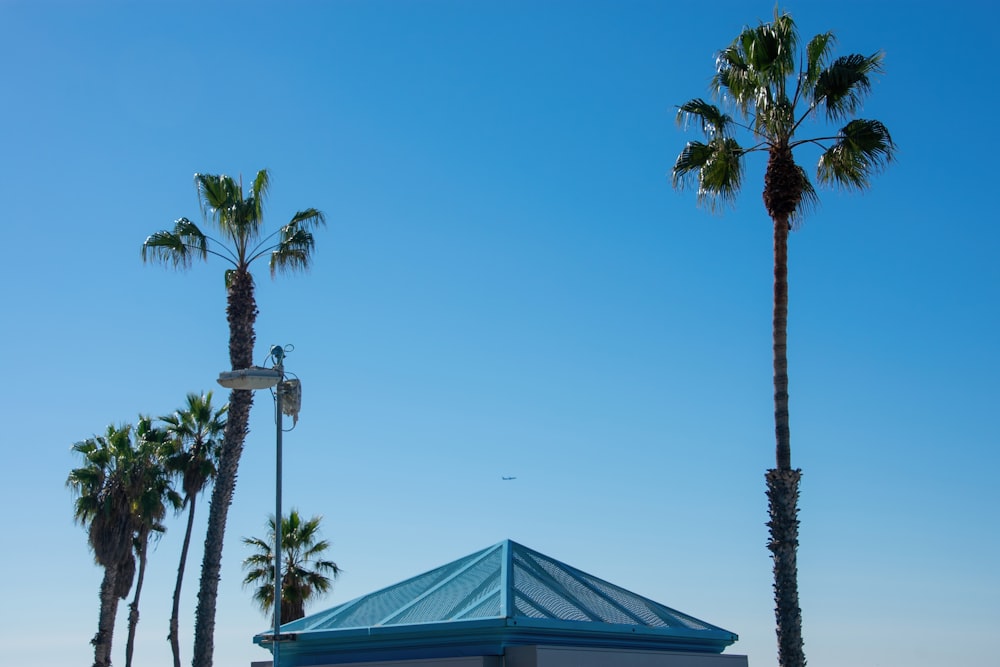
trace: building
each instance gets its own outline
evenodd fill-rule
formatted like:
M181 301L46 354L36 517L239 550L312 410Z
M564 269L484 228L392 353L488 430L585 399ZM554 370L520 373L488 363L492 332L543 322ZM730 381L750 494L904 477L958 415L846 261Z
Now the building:
M523 546L509 539L400 583L281 626L279 667L314 667L338 665L364 667L747 667L747 657L722 653L739 638L735 634L628 591ZM253 641L266 648L272 647L272 633L260 633ZM253 667L271 665L270 661L253 663Z

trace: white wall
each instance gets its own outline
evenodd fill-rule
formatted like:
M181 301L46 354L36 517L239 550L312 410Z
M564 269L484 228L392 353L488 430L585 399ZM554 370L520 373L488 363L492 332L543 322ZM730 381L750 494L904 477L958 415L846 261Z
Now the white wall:
M347 663L352 667L502 667L501 657L496 656L476 656L472 657L437 658L355 663ZM272 661L251 662L251 667L272 667ZM346 667L342 664L338 665L321 665L316 667Z
M507 647L505 667L720 667L748 667L747 657L740 655L714 654L698 654L678 652L650 651L538 646Z

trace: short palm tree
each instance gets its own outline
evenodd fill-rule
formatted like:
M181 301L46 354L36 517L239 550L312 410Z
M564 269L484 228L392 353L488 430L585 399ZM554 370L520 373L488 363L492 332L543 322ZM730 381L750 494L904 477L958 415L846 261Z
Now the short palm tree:
M813 37L800 55L796 28L790 15L775 10L774 21L743 29L731 45L718 54L713 85L714 93L735 112L739 120L700 98L679 106L678 123L695 122L707 137L707 142L689 141L676 160L672 174L673 186L680 188L693 179L698 185L698 201L713 207L734 201L742 183L745 157L752 152L767 152L768 158L762 197L774 229L773 353L776 466L765 474L770 515L768 547L772 553L779 664L784 667L805 665L797 584L798 507L800 470L791 468L787 358L787 244L789 233L800 221L804 209L818 198L805 170L794 161L799 149L820 148L816 181L855 190L867 189L871 177L894 159L895 146L886 127L880 121L854 118L872 85L871 77L882 70L883 53L831 57L834 35L829 32ZM839 130L803 137L806 120L847 121ZM753 138L749 148L740 144L734 136L741 129Z
M75 495L74 518L88 530L88 541L97 564L105 570L101 585L98 630L91 642L95 648L94 667L109 667L118 602L130 592L135 572L134 541L136 525L134 507L141 483L134 478L139 455L133 443L133 427L129 425L110 425L104 433L75 444L72 450L83 457L83 465L69 472L67 483Z
M279 623L297 620L305 615L305 605L314 595L327 593L341 571L337 564L322 557L331 545L328 541L319 539L320 515L303 522L298 511L293 509L288 516L282 518L282 576L280 616ZM246 573L243 586L255 586L253 598L265 614L270 614L274 607L274 553L275 521L272 515L268 521L268 538L243 538L244 544L256 550L242 562Z
M230 364L234 371L252 366L257 311L251 267L258 259L268 258L272 278L279 271L308 268L314 246L313 227L326 223L323 213L313 207L297 212L290 221L271 234L263 237L263 213L270 182L268 170L260 170L246 194L242 182L225 175L195 174L195 182L202 210L220 234L222 240L209 236L187 217L177 220L173 228L151 234L143 244L141 254L144 261L151 260L186 268L196 259L206 260L210 254L231 265L225 273ZM212 667L216 604L226 521L233 495L252 404L252 391L234 390L230 393L228 417L210 504L195 620L193 667Z
M134 596L129 606L128 630L125 665L131 667L133 660L135 637L139 615L139 603L146 571L149 537L162 535L166 530L162 522L167 513L168 507L179 509L182 501L181 496L174 490L165 460L167 437L167 432L154 426L151 418L141 416L135 427L136 456L132 476L136 483L136 496L133 500L133 519L135 527L133 546L138 562Z
M215 410L212 405L212 391L201 395L193 393L187 394L185 407L161 418L167 435L166 467L178 477L183 495L182 506L187 508L187 520L174 591L168 638L172 650L174 667L180 667L179 624L179 612L181 591L194 521L196 500L216 473L216 464L228 406Z

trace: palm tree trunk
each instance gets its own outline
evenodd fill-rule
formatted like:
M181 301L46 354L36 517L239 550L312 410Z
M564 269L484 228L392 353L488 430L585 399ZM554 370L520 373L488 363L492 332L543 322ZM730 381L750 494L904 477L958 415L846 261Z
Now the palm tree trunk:
M787 218L775 220L774 240L773 351L774 417L776 445L776 468L787 469L791 468L790 453L789 402L788 387L787 332L788 292L787 267L787 244L789 233L789 224Z
M181 667L179 640L179 610L182 585L190 543L195 512L196 495L191 495L187 498L189 510L188 518L182 548L173 597L172 610L169 626L168 639L171 645L174 667Z
M787 337L788 289L787 247L790 228L790 220L801 200L803 188L800 172L794 162L791 150L786 146L777 146L770 151L763 196L765 205L774 224L773 347L774 410L776 447L776 468L781 469L791 468L788 394Z
M100 590L100 606L98 630L91 642L95 649L94 667L110 667L111 663L110 657L118 603L117 589L118 585L116 581L117 571L114 566L106 567Z
M782 667L805 667L802 633L802 621L797 582L798 511L797 506L801 470L771 469L766 474L770 520L767 524L770 530L768 549L772 552L774 581L776 630L778 641L778 664Z
M768 545L773 561L776 631L778 643L778 664L782 667L805 667L802 634L802 623L797 584L798 508L800 469L791 469L787 349L788 282L787 249L791 216L800 203L803 190L801 175L787 146L778 146L771 150L765 180L764 201L774 224L773 366L776 468L766 471L766 481L770 520L768 524L770 535Z
M139 618L139 602L145 574L147 550L148 536L140 536L139 548L137 549L139 558L139 564L135 592L133 600L129 605L128 632L126 647L125 667L131 667L134 650L135 637L137 625Z
M281 604L281 623L287 623L304 617L304 601L300 599L292 600L287 600L283 598Z
M240 459L248 426L249 414L253 399L252 390L232 390L230 396L228 417L210 504L196 614L193 656L193 667L211 667L213 658L215 615L225 529L229 506L232 501ZM254 325L257 313L252 275L243 267L232 272L228 292L227 318L230 330L229 350L232 370L238 370L252 366L252 357L255 340Z

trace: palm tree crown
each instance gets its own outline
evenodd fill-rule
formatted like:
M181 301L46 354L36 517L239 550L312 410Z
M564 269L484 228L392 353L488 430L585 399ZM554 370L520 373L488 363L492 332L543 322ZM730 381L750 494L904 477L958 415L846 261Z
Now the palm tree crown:
M282 556L283 560L281 606L281 623L303 618L305 605L314 595L328 592L341 569L335 563L322 557L331 545L328 541L319 539L320 516L315 516L306 521L302 520L298 511L293 509L288 516L282 518ZM275 521L272 515L268 521L268 537L264 539L254 537L244 538L242 542L256 551L244 560L243 566L247 573L244 580L244 586L257 586L252 597L266 615L270 613L274 605L274 553Z
M210 218L228 244L205 234L197 225L185 217L178 219L172 230L163 230L150 235L142 246L142 258L171 264L177 267L188 268L196 257L204 260L213 254L234 266L227 273L227 286L233 271L248 271L251 263L268 254L271 275L281 271L307 268L314 245L313 226L325 224L325 215L316 209L310 208L297 212L288 223L262 239L263 209L270 185L268 170L259 170L248 193L244 194L241 182L226 175L195 174L195 181L203 213Z
M116 566L132 557L133 522L131 517L134 489L132 474L137 453L132 442L132 425L109 425L104 434L76 443L72 450L83 457L85 465L71 470L66 483L75 494L74 519L88 528L88 540L94 552L95 561L102 566Z
M228 406L215 410L212 405L213 395L211 391L204 394L189 393L186 398L186 405L172 414L160 417L169 438L169 444L166 465L180 478L184 506L188 506L216 474L216 462L226 421L225 416Z
M836 132L801 138L797 134L806 120L821 117L830 122L845 121L858 112L872 85L871 76L882 72L883 55L880 51L868 56L854 54L831 59L835 39L832 32L817 35L808 42L798 70L798 36L791 15L776 12L774 22L744 29L731 45L718 54L712 85L715 94L731 107L743 123L702 99L693 99L678 108L678 122L685 127L692 122L698 123L708 142L690 141L676 160L672 174L673 186L681 188L690 177L697 180L699 202L714 207L721 203L732 203L739 191L744 173L743 156L754 151L767 151L783 172L770 174L781 179L766 183L766 204L771 217L799 217L805 204L816 202L816 193L804 170L791 161L791 151L802 145L814 145L821 149L815 177L822 184L832 184L851 189L866 189L871 176L893 159L895 146L886 127L878 120L852 119ZM755 142L746 148L733 137L738 127L750 131Z

